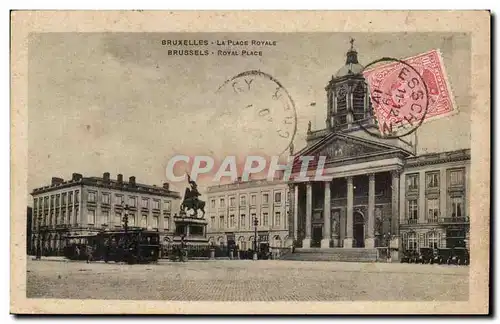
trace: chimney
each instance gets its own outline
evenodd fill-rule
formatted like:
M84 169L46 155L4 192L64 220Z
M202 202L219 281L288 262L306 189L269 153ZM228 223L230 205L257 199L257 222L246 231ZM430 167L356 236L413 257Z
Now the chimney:
M129 179L129 184L133 186L137 185L136 184L136 180L135 176L130 176Z
M103 179L105 182L109 182L110 180L110 174L109 172L105 172L104 174L103 172Z
M118 174L117 177L117 182L120 184L124 183L123 182L123 176L122 174Z
M78 173L73 173L72 176L72 180L77 181L81 179L82 177L82 175Z
M169 188L169 183L165 182L164 184L163 182L163 189L167 190L168 192Z
M53 185L61 183L65 182L64 181L64 179L56 177L52 177L51 184Z

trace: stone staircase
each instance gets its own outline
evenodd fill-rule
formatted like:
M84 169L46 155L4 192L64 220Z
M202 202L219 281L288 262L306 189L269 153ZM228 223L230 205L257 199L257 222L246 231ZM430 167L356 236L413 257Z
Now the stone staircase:
M329 248L325 249L317 248L297 248L294 253L288 253L279 258L282 260L305 261L329 261L352 262L377 262L377 249L357 248Z

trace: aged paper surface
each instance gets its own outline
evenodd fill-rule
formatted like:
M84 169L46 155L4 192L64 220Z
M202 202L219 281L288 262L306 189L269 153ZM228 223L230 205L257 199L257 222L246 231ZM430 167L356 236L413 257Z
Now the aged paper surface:
M489 261L490 13L473 11L365 12L121 12L21 11L12 13L12 115L11 313L153 314L475 314L488 312ZM274 162L291 166L269 176Z

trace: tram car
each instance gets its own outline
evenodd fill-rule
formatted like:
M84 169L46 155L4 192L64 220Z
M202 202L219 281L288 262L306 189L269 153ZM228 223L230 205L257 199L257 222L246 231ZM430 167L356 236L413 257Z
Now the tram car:
M83 243L68 245L65 250L65 257L69 259L76 260L88 259L89 253L92 253L92 260L97 261L101 260L107 262L125 262L130 264L155 262L159 259L160 245L159 233L155 231L150 231L140 228L133 228L126 231L123 229L118 230L102 231L94 235L83 237Z

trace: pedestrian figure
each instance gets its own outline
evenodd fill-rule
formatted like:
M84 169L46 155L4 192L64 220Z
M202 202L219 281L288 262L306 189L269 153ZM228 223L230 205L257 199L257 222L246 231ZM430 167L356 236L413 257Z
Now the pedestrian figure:
M93 261L93 251L91 246L89 246L91 245L87 246L87 263L91 263L89 262Z

